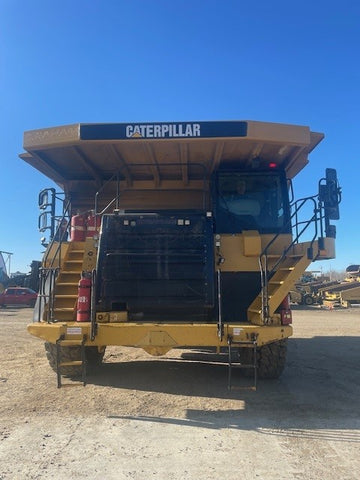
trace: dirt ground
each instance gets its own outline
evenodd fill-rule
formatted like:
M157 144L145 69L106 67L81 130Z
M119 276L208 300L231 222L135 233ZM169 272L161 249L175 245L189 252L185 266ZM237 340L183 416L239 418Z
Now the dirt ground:
M105 355L105 363L99 372L88 377L88 385L57 389L55 375L48 365L42 342L25 332L32 314L29 308L0 310L0 480L25 479L135 479L140 480L159 479L206 480L215 478L252 480L329 479L358 480L360 472L360 307L346 310L299 309L293 311L295 335L289 341L287 366L281 378L275 381L260 381L256 392L243 389L227 391L227 360L214 355L207 356L201 351L174 350L160 358L151 357L141 350L126 348L108 348ZM243 386L243 380L235 378Z

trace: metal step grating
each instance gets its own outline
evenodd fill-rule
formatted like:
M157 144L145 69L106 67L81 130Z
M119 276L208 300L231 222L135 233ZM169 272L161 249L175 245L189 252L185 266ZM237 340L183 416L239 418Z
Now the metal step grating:
M60 388L62 387L62 367L81 366L81 382L84 387L86 384L86 363L85 344L87 339L87 335L83 335L82 339L76 340L66 338L65 334L63 334L56 340L56 361L57 383L57 387ZM66 361L62 361L61 354L61 347L78 347L79 345L81 348L81 360Z
M236 388L244 389L257 390L257 341L234 341L232 336L228 336L228 341L227 339L228 347L228 389L230 392L233 388L232 381L232 372L233 368L240 369L254 369L253 385L246 387L238 387ZM238 362L234 363L232 356L232 346L241 347L245 347L253 349L253 354L252 358L254 363L241 363L241 355L239 354Z

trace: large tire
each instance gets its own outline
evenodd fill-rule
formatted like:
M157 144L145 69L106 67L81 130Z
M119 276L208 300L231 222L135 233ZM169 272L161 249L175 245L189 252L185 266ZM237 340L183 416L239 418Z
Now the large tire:
M314 301L313 297L310 295L306 295L304 298L304 304L308 306L309 306L313 305Z
M105 351L99 352L97 347L85 347L85 351L87 366L87 372L95 369L101 365ZM60 362L66 362L81 360L81 346L76 346L74 347L61 347L61 354ZM56 372L56 345L45 341L45 350L50 367ZM81 375L82 367L80 366L61 367L61 374L66 376L73 377Z
M287 343L287 339L265 345L257 349L257 370L258 378L267 379L274 379L279 378L283 371L286 363ZM243 364L253 364L253 349L249 348L240 348L239 351L240 359ZM244 376L249 377L253 375L253 369L249 368L250 369L243 369Z

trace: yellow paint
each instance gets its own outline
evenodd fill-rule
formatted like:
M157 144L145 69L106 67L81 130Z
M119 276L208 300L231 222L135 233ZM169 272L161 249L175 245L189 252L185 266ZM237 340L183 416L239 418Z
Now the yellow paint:
M258 231L244 231L243 234L243 240L244 256L249 257L258 257L261 253L262 248L261 243L261 239L260 235Z
M95 239L93 238L86 238L83 248L84 248L84 254L83 258L82 271L87 271L89 272L96 268L97 247L96 249L95 245Z
M259 262L258 258L262 250L272 239L274 235L260 235L255 231L248 231L240 234L225 234L219 235L219 248L215 250L216 258L220 254L224 260L219 267L223 272L230 271L244 271L248 272L259 271ZM279 235L279 236L269 250L269 268L271 268L287 246L291 243L292 239L290 234Z
M201 346L208 347L226 347L228 335L232 336L238 341L248 341L255 337L259 346L292 336L292 326L259 326L246 323L228 324L224 325L224 336L220 341L216 324L160 324L148 323L144 324L136 323L98 323L98 332L94 341L90 342L90 324L73 322L49 324L40 322L28 325L29 333L51 343L55 343L62 333L71 338L68 332L73 328L81 328L81 335L75 338L79 338L86 333L88 339L85 345L102 347L108 345L113 345L139 347L149 352L158 355L161 351L165 353L174 347L188 348Z
M55 258L55 256L59 246L59 242L55 242L52 244L50 244L44 256L47 260L43 263L43 267L48 268L55 265L56 267L58 263L57 259L60 252L61 265L62 263L63 265L63 261L66 257L71 243L69 242L63 242L61 245L60 250L57 254L57 258Z
M152 356L160 356L165 355L170 349L171 351L171 347L167 347L151 346L143 346L142 349Z

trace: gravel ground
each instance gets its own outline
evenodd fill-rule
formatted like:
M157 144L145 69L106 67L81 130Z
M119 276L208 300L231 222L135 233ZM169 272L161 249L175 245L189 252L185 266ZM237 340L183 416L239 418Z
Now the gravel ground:
M288 479L357 480L360 475L360 307L343 310L327 310L314 307L307 308L294 308L294 336L289 341L287 366L281 378L275 381L259 381L257 393L245 389L227 390L227 366L223 357L198 351L174 350L160 358L155 358L138 349L110 347L106 351L104 364L99 372L88 377L88 385L84 387L71 383L65 388L57 389L55 374L48 366L42 342L28 334L25 327L31 320L31 309L0 309L0 333L2 346L0 353L0 480L21 479L157 479L207 480L221 476L222 480L235 479ZM235 378L239 385L244 386L245 379Z

